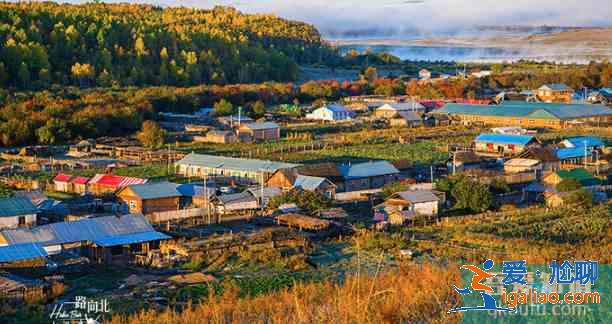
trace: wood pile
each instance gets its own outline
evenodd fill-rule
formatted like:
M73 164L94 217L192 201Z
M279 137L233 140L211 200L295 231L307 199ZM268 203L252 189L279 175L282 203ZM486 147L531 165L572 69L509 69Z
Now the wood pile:
M284 214L276 217L276 220L279 225L284 225L302 230L307 230L318 231L327 229L330 225L330 221L319 219L314 217L298 214Z

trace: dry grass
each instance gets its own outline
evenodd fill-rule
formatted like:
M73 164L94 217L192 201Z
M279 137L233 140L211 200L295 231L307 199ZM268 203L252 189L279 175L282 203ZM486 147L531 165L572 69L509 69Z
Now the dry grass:
M457 284L460 280L457 266L440 267L429 265L405 265L395 273L376 274L372 276L362 276L350 277L342 284L322 283L298 284L291 289L246 299L239 299L235 291L228 291L218 298L212 296L195 306L190 307L181 312L169 310L160 313L153 311L144 312L128 317L114 317L111 322L115 324L126 323L299 323L457 323L461 318L454 314L447 314L447 310L457 306L461 300L451 291L452 284Z

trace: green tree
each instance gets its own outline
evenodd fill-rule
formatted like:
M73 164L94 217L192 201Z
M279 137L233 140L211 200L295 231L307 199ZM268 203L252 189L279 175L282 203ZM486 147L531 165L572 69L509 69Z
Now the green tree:
M575 206L589 207L593 205L593 195L589 191L582 189L570 193L566 195L563 199L564 203Z
M24 62L22 62L19 67L19 69L17 77L19 81L20 86L25 89L28 89L30 86L30 73L27 64Z
M271 199L268 205L269 208L274 209L278 208L280 205L288 203L295 203L300 208L311 214L313 214L317 212L331 207L333 202L325 196L317 192L309 191L304 191L297 189L293 189L291 190Z
M38 142L45 144L56 144L61 143L66 140L70 138L70 130L66 121L60 119L52 118L47 121L44 126L38 129L36 133L38 138Z
M266 112L266 108L264 103L262 101L258 100L253 104L252 109L255 116L259 118L263 116Z
M213 108L216 116L222 116L231 115L233 112L233 105L225 99L220 100L214 104Z
M161 128L156 122L148 120L143 123L141 131L137 135L138 140L145 146L149 148L157 149L163 147L165 141L166 131Z

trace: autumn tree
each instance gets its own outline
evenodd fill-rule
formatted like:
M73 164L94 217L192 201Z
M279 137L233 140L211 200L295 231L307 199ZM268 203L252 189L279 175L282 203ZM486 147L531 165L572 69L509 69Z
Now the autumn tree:
M149 148L157 149L163 147L165 141L166 131L161 128L156 122L148 120L143 123L141 131L137 135L138 140L145 146Z

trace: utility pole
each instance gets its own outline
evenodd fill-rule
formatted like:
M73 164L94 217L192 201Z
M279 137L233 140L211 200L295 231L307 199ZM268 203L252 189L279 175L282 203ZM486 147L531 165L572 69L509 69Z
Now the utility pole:
M260 191L260 216L263 216L264 212L264 172L265 171L261 170L261 174Z
M584 143L584 166L586 170L587 167L587 141L585 138Z
M238 128L240 128L241 124L241 114L242 108L240 105L238 108Z
M454 151L451 153L453 156L453 170L452 172L454 176L456 173L456 151Z

